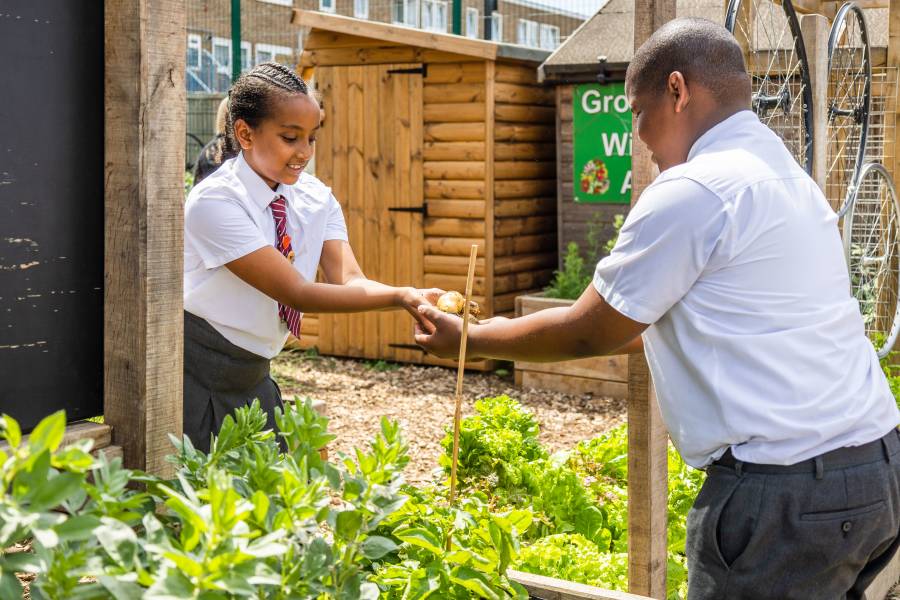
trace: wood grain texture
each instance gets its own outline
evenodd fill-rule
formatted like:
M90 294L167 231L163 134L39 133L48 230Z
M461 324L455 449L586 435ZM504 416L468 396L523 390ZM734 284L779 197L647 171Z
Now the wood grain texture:
M185 32L186 20L184 3L174 0L110 0L105 3L105 95L106 119L105 144L105 212L104 411L106 423L113 427L114 443L123 448L125 465L166 477L173 475L173 466L165 460L172 450L168 435L182 436L183 374L183 188L185 112L172 108L184 106Z
M607 590L595 587L529 573L507 570L509 578L523 585L530 594L543 600L648 600L647 596L641 596L629 593Z

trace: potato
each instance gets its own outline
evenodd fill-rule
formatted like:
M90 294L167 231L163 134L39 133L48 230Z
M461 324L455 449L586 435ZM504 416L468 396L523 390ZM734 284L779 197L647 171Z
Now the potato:
M438 298L436 307L443 312L462 316L465 300L464 296L458 292L454 291L449 291ZM480 313L480 307L475 301L470 301L469 306L469 315L476 318Z

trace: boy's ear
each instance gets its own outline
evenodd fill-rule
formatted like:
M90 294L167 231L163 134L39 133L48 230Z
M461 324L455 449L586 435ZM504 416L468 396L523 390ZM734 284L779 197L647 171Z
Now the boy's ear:
M237 119L234 123L234 136L243 151L251 148L252 144L252 128L242 119Z
M679 71L673 71L669 76L667 82L667 92L674 101L674 108L676 113L681 112L686 108L690 101L691 95L684 78L683 74Z

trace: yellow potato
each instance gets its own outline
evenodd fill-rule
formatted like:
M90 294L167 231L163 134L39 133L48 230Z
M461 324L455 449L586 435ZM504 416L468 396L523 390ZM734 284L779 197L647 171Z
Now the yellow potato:
M438 298L436 307L443 312L462 316L465 301L464 296L458 292L454 291L449 291ZM475 302L470 300L469 311L469 315L476 318L480 313L480 306Z

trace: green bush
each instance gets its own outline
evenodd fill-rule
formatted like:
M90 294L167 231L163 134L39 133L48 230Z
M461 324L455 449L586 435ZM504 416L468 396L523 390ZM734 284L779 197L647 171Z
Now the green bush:
M586 288L591 284L596 263L603 256L610 254L617 241L619 233L624 222L624 216L618 213L614 218L613 223L614 233L612 237L604 242L600 241L601 221L595 218L588 224L586 259L582 258L579 246L576 242L570 242L567 247L566 254L563 258L563 269L554 272L554 278L544 290L544 295L548 297L573 300L579 298Z

